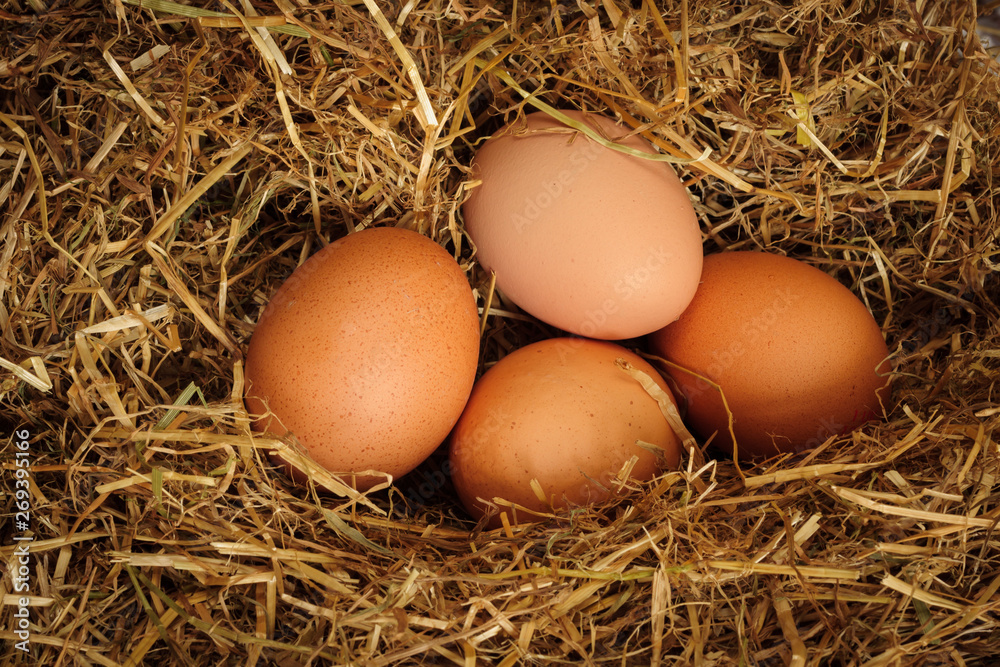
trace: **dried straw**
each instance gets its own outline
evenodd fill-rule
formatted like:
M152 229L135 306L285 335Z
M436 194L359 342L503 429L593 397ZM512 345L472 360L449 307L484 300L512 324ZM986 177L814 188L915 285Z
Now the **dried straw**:
M234 2L181 4L160 0L73 3L14 0L0 14L0 423L4 424L1 553L11 575L0 580L0 662L27 665L604 665L989 665L1000 643L1000 452L999 445L1000 257L996 206L1000 163L1000 66L978 41L976 19L997 5L935 0L831 3L763 1L518 3ZM269 464L271 450L295 451L294 443L253 435L243 408L243 351L264 304L283 279L317 248L348 232L377 224L416 228L448 248L467 271L483 309L483 365L553 332L507 303L476 262L460 216L475 145L514 115L534 109L583 108L617 115L676 165L695 201L708 250L759 248L807 259L847 284L875 314L893 351L895 389L887 421L827 441L809 453L737 466L694 447L680 469L623 489L614 501L535 524L482 531L458 507L441 451L389 489L358 495L300 459L305 474L342 495L317 495ZM22 438L30 444L30 530L17 524L16 454ZM18 589L19 556L13 536L31 536L27 591ZM17 648L21 603L29 612L30 650Z

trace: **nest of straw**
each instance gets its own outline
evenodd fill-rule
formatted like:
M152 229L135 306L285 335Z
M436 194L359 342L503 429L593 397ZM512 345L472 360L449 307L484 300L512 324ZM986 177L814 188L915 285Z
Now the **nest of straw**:
M975 23L995 7L942 0L837 3L743 0L546 3L345 2L54 2L14 0L0 14L0 417L3 439L0 650L4 664L85 665L959 665L990 664L1000 640L1000 456L997 441L1000 352L1000 260L996 200L1000 170L1000 67L978 38ZM262 308L284 278L319 246L366 225L396 225L420 230L449 249L467 271L482 306L488 283L463 232L461 210L476 142L537 102L616 114L665 153L695 160L677 168L695 200L708 252L754 247L807 259L848 285L874 313L893 352L895 387L888 420L827 441L804 455L738 465L707 450L614 501L542 523L484 532L458 507L438 453L387 491L343 497L318 495L269 465L267 452L290 443L252 435L242 404L242 355ZM483 340L483 366L552 331L528 319L490 311ZM19 485L19 458L30 460L29 482Z

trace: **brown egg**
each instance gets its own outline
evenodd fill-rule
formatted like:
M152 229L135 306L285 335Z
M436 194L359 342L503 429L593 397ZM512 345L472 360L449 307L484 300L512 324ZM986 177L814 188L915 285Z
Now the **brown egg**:
M334 473L355 473L373 469L399 476L413 469L443 442L464 408L476 375L479 343L477 307L466 277L449 253L430 239L416 232L394 228L371 228L337 240L307 259L274 294L252 335L246 363L246 409L252 414L274 413L255 422L256 429L277 434L292 431L317 463ZM382 478L358 477L356 487L364 491Z
M703 254L699 224L687 192L670 165L625 154L600 144L542 112L529 115L498 132L481 146L473 162L473 176L481 180L463 206L466 228L477 249L477 256L485 269L495 271L498 289L524 310L559 329L587 337L614 340L646 335L677 319L697 289ZM606 117L574 111L563 111L569 118L586 124L605 137L644 154L656 152L641 136L623 137L631 130Z
M716 433L714 443L725 451L733 452L728 414L722 400L723 395L732 414L738 456L764 456L816 447L831 436L843 434L882 414L879 398L888 399L888 351L879 327L862 302L831 276L803 262L784 256L759 252L729 252L706 256L699 291L680 319L650 337L652 352L719 385L722 393L710 383L681 370L668 369L687 403L686 423L704 438Z
M669 469L678 466L681 446L654 398L633 378L615 364L621 357L649 376L669 395L668 387L652 366L625 348L609 343L577 338L558 338L531 344L504 357L480 378L450 439L450 463L455 487L464 506L476 519L483 516L487 507L477 499L500 497L541 513L609 498L613 478L633 455L639 460L630 473L634 479L647 480L656 475L661 463L653 452L637 444L638 440L662 448L663 462ZM548 500L543 503L532 490L531 479L537 479ZM532 512L517 512L519 521L539 520ZM498 513L489 521L492 526L501 525Z

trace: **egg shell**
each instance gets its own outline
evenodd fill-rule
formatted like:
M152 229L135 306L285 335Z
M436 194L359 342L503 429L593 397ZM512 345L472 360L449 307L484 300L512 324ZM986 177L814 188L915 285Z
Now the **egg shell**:
M473 160L473 177L481 180L463 206L464 222L484 268L496 272L497 287L518 306L539 319L568 332L594 338L614 340L646 335L678 318L697 290L703 255L698 221L686 190L669 164L631 156L604 146L540 111L508 125L484 143ZM607 117L564 110L570 118L587 124L602 135L643 153L656 153L641 136L624 137L630 130Z
M741 250L706 256L701 284L693 300L679 320L650 336L652 352L719 385L732 413L738 456L759 457L814 448L831 436L843 434L882 414L880 399L888 400L888 351L879 326L858 297L833 277L802 261L780 255ZM687 405L686 423L705 439L716 432L714 443L723 450L733 454L733 440L729 433L729 417L719 391L713 385L682 370L667 368Z
M355 473L373 469L399 476L413 469L445 440L463 410L474 382L478 361L479 337L477 307L465 274L447 251L428 238L413 231L394 228L371 228L339 239L311 256L275 292L251 337L246 364L246 408L252 414L263 415L269 407L273 414L255 421L255 429L280 435L291 430L317 463L333 473ZM356 478L356 488L364 490L385 478L368 475Z
M630 351L612 343L573 338L556 338L528 345L504 357L480 378L450 439L450 464L455 488L464 506L478 520L487 510L477 497L490 501L497 496L541 513L607 499L612 480L633 454L639 459L630 474L637 480L650 480L660 468L656 454L636 444L637 439L661 447L666 467L677 467L682 447L656 402L636 380L615 364L620 357L648 375L670 396L666 382L649 363ZM537 478L550 503L540 501L529 484ZM518 511L518 520L538 520L531 512ZM487 522L494 527L502 523L497 513Z

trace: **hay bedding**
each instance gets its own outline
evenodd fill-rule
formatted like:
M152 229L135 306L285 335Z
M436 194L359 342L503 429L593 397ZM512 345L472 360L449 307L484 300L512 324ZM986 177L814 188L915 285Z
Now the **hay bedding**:
M196 3L206 11L158 2L13 2L2 12L0 142L0 414L4 428L2 554L11 576L18 571L15 536L30 536L30 652L18 651L16 578L1 579L3 663L51 665L531 665L858 665L991 664L1000 647L1000 453L997 446L1000 289L995 179L1000 161L998 66L973 33L975 18L995 8L951 0L571 3L346 2ZM852 287L882 323L897 369L889 420L825 442L807 455L739 466L704 451L616 502L543 524L483 533L456 506L440 452L390 490L344 497L308 495L268 464L267 450L289 444L251 435L241 406L243 350L268 297L299 262L331 239L369 224L418 228L455 252L485 304L489 284L462 233L461 210L474 144L516 113L529 110L521 91L549 104L616 112L667 154L694 161L679 167L701 216L707 249L762 248L808 259ZM516 347L554 333L494 300L483 340L484 367ZM29 431L31 532L14 524L17 429Z

